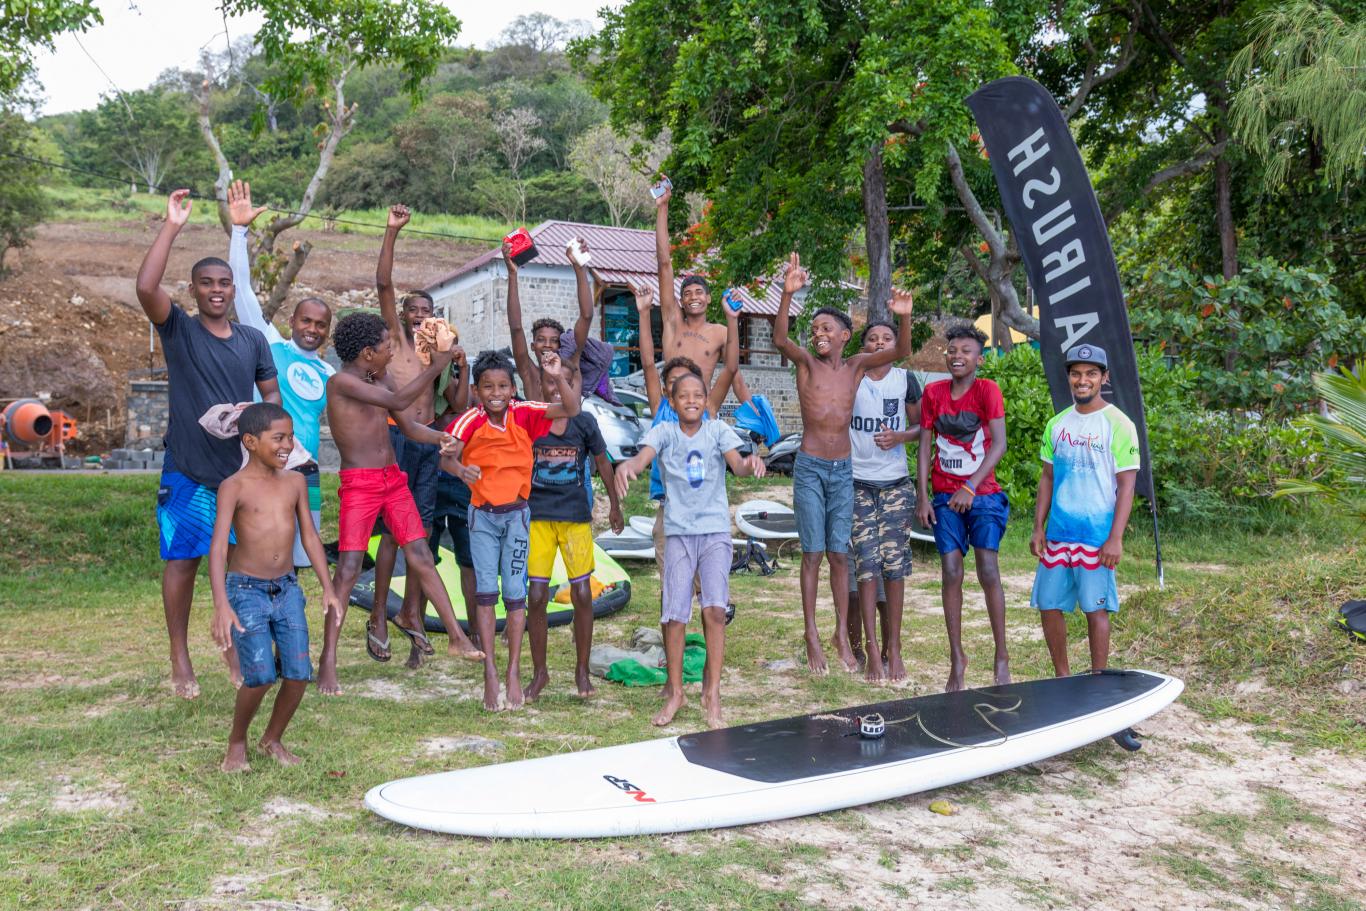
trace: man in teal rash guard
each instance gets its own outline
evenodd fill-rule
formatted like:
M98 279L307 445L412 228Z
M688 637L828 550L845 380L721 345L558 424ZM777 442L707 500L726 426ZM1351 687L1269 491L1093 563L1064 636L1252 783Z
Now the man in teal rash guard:
M310 511L315 529L321 530L321 494L318 462L321 418L326 406L326 386L335 369L320 356L332 324L332 312L327 304L316 298L306 298L298 303L290 320L291 336L286 340L269 320L265 319L259 302L252 288L247 243L247 228L266 207L252 208L249 183L235 181L228 190L228 208L232 228L228 259L236 289L236 311L239 322L262 332L268 341L271 355L278 372L282 404L292 419L296 438L315 459L294 469L304 475L307 485ZM310 562L296 530L293 561L296 567L310 566Z

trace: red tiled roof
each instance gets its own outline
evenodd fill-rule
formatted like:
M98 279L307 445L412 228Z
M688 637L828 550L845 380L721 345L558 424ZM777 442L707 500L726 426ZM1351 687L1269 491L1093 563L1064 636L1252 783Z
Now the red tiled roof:
M554 266L570 266L565 247L572 238L582 237L591 252L590 270L599 283L647 286L659 294L654 232L648 230L610 227L561 221L547 221L530 230L538 250L535 264ZM782 292L781 281L759 278L760 291L756 294L744 288L737 289L745 303L744 313L772 316L777 314ZM501 259L501 248L495 248L479 256L428 286L429 292ZM793 313L801 312L801 301L793 301ZM679 281L676 276L675 293Z

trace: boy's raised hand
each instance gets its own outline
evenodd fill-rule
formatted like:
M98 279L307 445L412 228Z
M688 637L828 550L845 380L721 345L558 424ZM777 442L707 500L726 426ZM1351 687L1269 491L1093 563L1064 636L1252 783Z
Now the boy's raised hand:
M647 286L641 286L631 285L630 289L635 299L637 309L638 313L647 314L653 306L654 296L654 291Z
M389 229L398 230L405 226L409 221L411 217L411 210L405 205L397 204L389 207L387 226Z
M672 192L672 187L671 182L667 182L663 194L654 200L656 207L659 208L667 206L671 198ZM660 181L668 181L667 175L661 174L659 176Z
M799 256L795 251L790 254L784 279L784 293L791 295L796 293L806 286L809 277L807 272L801 265Z
M233 628L242 633L246 632L234 610L228 607L215 608L211 623L211 633L215 641L219 646L221 651L227 651L233 644L231 635Z
M888 303L889 311L901 317L909 317L913 312L913 295L911 291L907 290L893 289L893 295Z
M259 215L267 210L267 206L253 207L249 184L240 180L235 180L229 187L227 193L227 200L229 219L232 224L238 226L249 226Z
M189 189L177 189L170 194L167 205L167 221L178 228L184 226L187 222L191 212L192 206Z
M510 275L515 275L518 270L518 266L512 257L510 242L504 241L502 245L502 253L506 268Z
M551 377L558 379L562 376L562 369L559 355L554 352L547 352L542 355L541 362L542 369L545 374Z

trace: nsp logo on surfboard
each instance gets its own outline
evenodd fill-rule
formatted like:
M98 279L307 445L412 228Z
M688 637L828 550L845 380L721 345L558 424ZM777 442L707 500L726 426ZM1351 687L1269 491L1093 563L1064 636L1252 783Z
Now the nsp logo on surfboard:
M644 791L625 779L609 775L604 775L603 777L608 783L630 795L638 802L647 803L652 803L656 801L652 798L647 796Z

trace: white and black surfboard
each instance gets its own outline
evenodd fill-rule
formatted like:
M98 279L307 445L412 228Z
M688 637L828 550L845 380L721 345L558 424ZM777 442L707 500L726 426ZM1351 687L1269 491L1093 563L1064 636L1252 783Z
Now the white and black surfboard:
M470 836L576 838L666 833L770 821L849 807L947 786L1045 759L1118 733L1160 711L1182 692L1181 680L1147 671L1116 671L905 699L664 739L404 779L377 786L366 794L365 805L384 818L416 828ZM872 740L860 737L858 718L880 713L886 725L884 737Z

